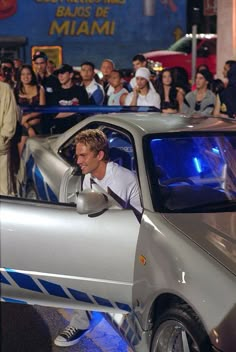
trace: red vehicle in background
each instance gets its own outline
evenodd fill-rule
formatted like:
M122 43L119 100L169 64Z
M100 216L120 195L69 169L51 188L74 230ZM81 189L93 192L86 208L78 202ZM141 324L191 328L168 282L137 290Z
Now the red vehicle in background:
M151 51L144 54L145 58L154 62L153 68L160 72L163 68L170 67L176 67L174 66L183 67L187 71L189 79L191 79L192 48L192 34L187 34L173 44L166 50ZM208 65L209 69L214 76L216 73L216 46L217 34L197 34L197 53L196 66L203 64Z

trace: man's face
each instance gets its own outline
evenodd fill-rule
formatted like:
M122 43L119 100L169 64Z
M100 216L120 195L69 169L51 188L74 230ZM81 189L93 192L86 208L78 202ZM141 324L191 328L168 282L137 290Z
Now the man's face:
M205 78L201 73L197 73L196 78L196 88L198 89L207 88L208 82L208 80L207 82Z
M107 79L109 78L113 69L114 68L112 63L107 61L104 61L102 64L100 69L104 77Z
M142 89L146 87L148 84L148 82L145 78L141 77L136 77L136 83L138 87L138 88Z
M42 58L37 58L34 62L36 72L39 74L45 74L47 70L47 61L46 61Z
M69 72L65 72L63 73L59 73L58 75L58 79L61 85L64 85L68 83L72 80L73 75L74 74Z
M94 76L94 72L93 68L89 65L83 65L81 68L81 69L80 73L83 81L92 81Z
M83 174L87 174L89 173L94 174L98 168L104 155L104 154L101 150L96 156L94 152L95 151L91 151L90 147L87 145L81 143L77 143L76 147L76 151L77 163L80 167Z
M118 72L112 72L109 80L110 85L115 88L119 87L121 84L121 80L120 76Z
M136 70L141 67L146 67L146 61L142 62L138 60L136 60L132 62L134 71L138 71Z
M230 65L229 64L225 64L223 68L223 77L226 78L227 78L227 74L230 68Z

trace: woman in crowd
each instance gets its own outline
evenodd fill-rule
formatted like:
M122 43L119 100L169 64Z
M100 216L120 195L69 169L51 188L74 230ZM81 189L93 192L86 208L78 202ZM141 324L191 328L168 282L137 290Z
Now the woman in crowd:
M173 81L173 78L171 69L166 68L168 69L165 69L161 72L160 73L156 82L156 89L160 96L161 100L161 111L165 113L177 113L182 105L184 99L184 95L181 91L177 89Z
M20 69L18 79L15 90L15 95L17 103L20 107L34 107L40 105L45 105L45 92L43 87L37 84L36 76L31 65L23 65ZM18 144L18 149L20 157L23 149L23 148L28 136L32 137L39 133L40 133L40 121L39 117L40 113L35 112L27 113L29 112L23 114L20 123L22 128L20 134L21 135L20 140Z

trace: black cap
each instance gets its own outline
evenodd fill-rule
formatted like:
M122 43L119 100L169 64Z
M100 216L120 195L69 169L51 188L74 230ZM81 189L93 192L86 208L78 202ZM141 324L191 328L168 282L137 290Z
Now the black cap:
M58 75L59 73L63 73L67 72L72 73L73 71L73 67L67 64L62 64L61 66L57 68L54 72L55 75Z
M205 81L212 82L213 78L213 77L212 73L208 70L207 69L203 69L197 72L198 73L200 74L207 80Z
M33 56L32 60L34 61L38 59L39 58L41 58L45 60L46 62L48 59L47 55L43 52L41 51L37 51Z

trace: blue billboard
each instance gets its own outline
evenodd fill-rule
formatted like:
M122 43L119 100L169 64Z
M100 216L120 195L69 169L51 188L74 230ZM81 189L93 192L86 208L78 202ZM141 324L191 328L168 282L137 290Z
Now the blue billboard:
M63 61L73 65L77 65L86 60L92 61L99 67L103 58L112 58L118 67L130 67L132 58L137 53L166 48L186 32L186 0L57 0L9 0L0 2L0 36L22 36L27 37L27 45L26 50L28 63L30 59L32 46L59 45L63 50ZM5 3L5 8L1 5Z

